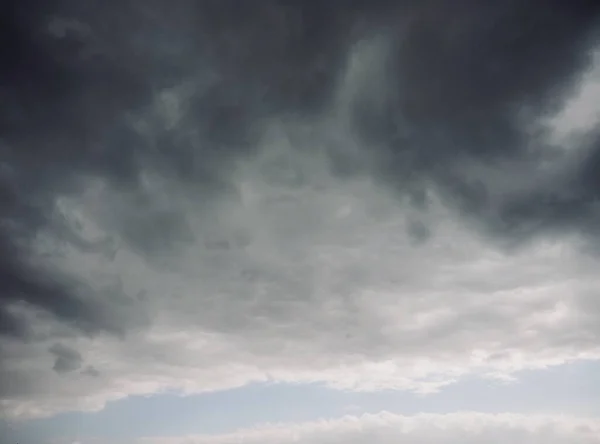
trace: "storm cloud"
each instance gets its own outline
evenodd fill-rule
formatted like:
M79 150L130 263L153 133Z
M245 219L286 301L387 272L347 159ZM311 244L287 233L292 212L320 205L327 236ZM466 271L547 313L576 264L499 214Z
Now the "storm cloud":
M0 273L0 395L6 415L44 415L73 408L96 409L112 398L169 389L191 392L238 386L254 380L319 381L354 389L398 388L430 391L472 371L504 377L520 369L600 357L597 261L600 185L600 138L596 116L576 132L571 103L600 70L600 4L596 1L284 1L122 1L98 2L20 0L5 2L0 25Z

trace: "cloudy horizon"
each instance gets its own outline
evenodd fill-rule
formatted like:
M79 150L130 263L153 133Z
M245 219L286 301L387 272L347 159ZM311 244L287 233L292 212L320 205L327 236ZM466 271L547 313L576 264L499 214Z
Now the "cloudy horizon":
M7 2L0 29L2 120L0 142L0 431L18 442L98 444L284 443L447 442L600 443L600 339L600 129L600 3L593 1L312 1L267 0L254 2L137 0L102 2L16 0Z

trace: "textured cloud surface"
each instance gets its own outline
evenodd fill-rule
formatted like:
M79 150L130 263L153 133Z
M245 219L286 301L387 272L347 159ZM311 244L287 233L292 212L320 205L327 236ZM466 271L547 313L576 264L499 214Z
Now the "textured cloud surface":
M400 389L431 392L468 374L508 379L520 370L600 358L600 314L598 264L600 173L597 91L600 4L596 1L400 2L180 1L177 8L165 1L82 2L21 0L8 3L0 29L0 95L1 99L0 176L0 409L8 417L48 416L64 410L98 410L109 400L164 391L200 392L240 386L253 381L323 382L334 387L357 390Z
M594 421L579 419L523 416L506 414L496 415L488 415L472 413L460 413L444 415L421 415L413 417L404 417L383 412L376 415L365 415L361 417L347 417L340 420L291 425L266 426L221 436L193 436L139 440L145 444L196 444L213 443L217 444L288 443L335 444L339 443L358 444L375 442L383 444L403 442L418 444L452 444L456 443L473 444L516 442L527 444L547 443L552 444L572 443L593 444L600 442L600 429Z

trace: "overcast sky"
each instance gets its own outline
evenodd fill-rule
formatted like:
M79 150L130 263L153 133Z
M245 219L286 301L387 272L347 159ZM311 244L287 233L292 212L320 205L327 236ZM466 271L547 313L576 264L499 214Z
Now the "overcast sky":
M278 444L497 443L600 444L600 70L600 2L592 0L257 0L7 0L0 19L0 433L21 444Z

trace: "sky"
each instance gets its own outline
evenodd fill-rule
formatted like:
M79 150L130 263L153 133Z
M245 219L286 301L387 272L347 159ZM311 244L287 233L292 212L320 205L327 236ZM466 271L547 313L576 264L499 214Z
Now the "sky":
M0 438L0 444L368 444L600 443L600 1L510 0L495 3L472 0L258 0L250 3L227 0L5 0L0 21Z

